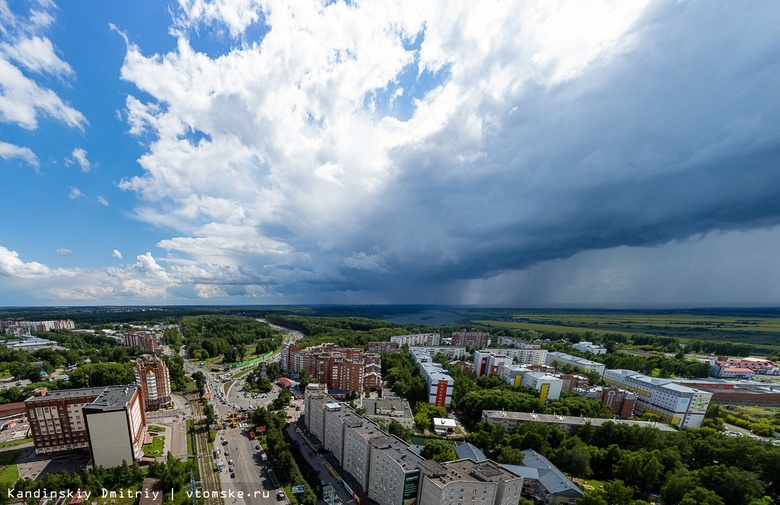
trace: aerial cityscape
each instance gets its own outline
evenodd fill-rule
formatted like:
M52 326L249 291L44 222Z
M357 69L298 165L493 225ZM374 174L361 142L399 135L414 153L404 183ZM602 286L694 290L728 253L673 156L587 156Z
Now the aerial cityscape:
M762 0L748 3L653 0L446 2L322 0L187 0L116 2L0 0L0 182L4 198L0 230L0 505L780 505L780 92L780 4Z

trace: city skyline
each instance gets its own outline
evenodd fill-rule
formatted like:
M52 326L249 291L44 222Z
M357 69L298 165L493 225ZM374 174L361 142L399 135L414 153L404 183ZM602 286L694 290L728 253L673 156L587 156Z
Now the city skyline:
M780 75L777 3L577 2L428 3L290 2L252 0L104 3L0 0L0 184L6 201L0 225L0 306L53 305L414 303L498 306L737 306L780 305L780 97L775 91Z

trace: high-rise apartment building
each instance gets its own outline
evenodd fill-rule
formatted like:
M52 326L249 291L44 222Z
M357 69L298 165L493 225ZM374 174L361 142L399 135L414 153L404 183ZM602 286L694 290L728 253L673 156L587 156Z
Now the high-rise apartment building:
M159 353L159 335L153 332L147 331L135 331L133 332L124 333L119 336L120 345L128 347L138 347L142 352L149 353Z
M421 466L423 475L419 505L516 505L520 500L524 479L491 460L485 460L477 462L470 459L439 463L432 460L425 461Z
M141 393L146 411L150 411L168 408L172 406L171 391L169 372L165 363L161 358L155 355L144 355L136 360L135 371L135 383L140 386Z
M395 336L391 337L390 341L397 344L398 346L407 345L411 347L414 346L439 346L441 337L439 333L427 333L425 334L414 334Z

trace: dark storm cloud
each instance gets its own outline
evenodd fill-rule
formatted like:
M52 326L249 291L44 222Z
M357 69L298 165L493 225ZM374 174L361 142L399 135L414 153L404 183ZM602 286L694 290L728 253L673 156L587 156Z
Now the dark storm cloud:
M597 61L577 78L552 86L527 86L501 103L485 100L481 113L493 118L480 159L457 166L446 135L422 140L421 147L400 149L393 154L404 172L397 185L377 199L384 202L349 246L356 250L375 251L383 255L389 273L349 272L358 285L367 286L374 282L412 284L422 281L483 278L499 272L524 269L543 261L566 258L585 251L627 246L655 246L714 231L742 230L773 226L780 222L780 65L780 31L776 30L777 4L667 3L651 7L633 29L633 47L608 61ZM456 135L458 123L442 128Z

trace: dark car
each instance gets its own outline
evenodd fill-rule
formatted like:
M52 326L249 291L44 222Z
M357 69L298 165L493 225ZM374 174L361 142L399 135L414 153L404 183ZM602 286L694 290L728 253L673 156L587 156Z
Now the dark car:
M236 474L235 473L231 473L231 478L235 478L236 476Z

